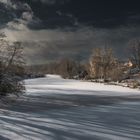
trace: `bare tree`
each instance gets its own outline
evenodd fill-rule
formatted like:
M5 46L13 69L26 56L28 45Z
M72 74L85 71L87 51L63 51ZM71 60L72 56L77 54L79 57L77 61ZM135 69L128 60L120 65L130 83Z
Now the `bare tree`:
M75 61L68 58L64 58L66 59L62 59L58 64L57 68L55 69L57 69L57 73L61 75L62 77L67 78L74 78L72 77L78 74L78 72L80 65L76 62Z
M93 53L90 59L90 69L91 77L98 79L104 79L105 81L110 78L110 72L113 68L114 66L115 68L116 61L115 57L113 55L113 50L110 48L95 48L93 51Z
M140 68L140 40L138 39L137 39L130 41L129 45L130 44L129 48L130 54L130 60L132 61L133 65L133 67L137 67Z
M23 54L23 50L21 46L21 43L17 42L12 43L7 40L2 36L1 35L0 42L0 95L6 95L8 93L16 93L16 94L22 91L23 91L24 87L23 86L22 79L24 72L24 63Z
M102 72L102 66L101 68L102 62L102 52L101 48L95 48L94 50L93 48L93 53L90 58L89 65L90 63L89 67L90 71L89 69L90 73L90 76L94 78L102 78L103 73Z

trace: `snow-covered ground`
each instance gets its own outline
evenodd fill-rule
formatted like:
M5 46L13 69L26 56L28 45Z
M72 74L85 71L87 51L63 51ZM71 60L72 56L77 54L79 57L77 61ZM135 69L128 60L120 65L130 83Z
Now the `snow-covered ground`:
M26 87L27 89L26 94L21 97L16 101L11 103L5 107L1 107L0 112L0 140L140 140L140 91L122 87L116 86L106 85L97 83L85 82L73 80L67 80L63 79L59 76L47 75L47 78L30 79L25 81Z
M47 78L33 79L26 80L27 94L35 95L42 94L63 94L68 94L70 95L74 94L81 95L96 95L101 96L99 95L110 96L117 96L134 95L140 95L140 90L136 90L125 87L118 86L112 85L105 85L101 83L84 82L82 81L75 80L63 79L59 76L55 75L47 75Z

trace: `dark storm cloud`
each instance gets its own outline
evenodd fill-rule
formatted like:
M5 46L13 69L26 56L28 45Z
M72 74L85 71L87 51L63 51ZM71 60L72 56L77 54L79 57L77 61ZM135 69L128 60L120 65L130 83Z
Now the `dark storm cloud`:
M29 28L34 29L47 29L51 28L54 29L59 27L60 28L75 27L76 29L78 25L80 25L91 26L99 28L115 28L122 25L129 25L129 24L133 25L140 24L140 7L139 9L140 2L137 0L132 1L128 0L115 0L117 1L110 0L104 1L106 0L5 0L8 1L6 2L11 1L13 7L16 7L16 16L19 18L21 15L22 11L26 11L26 7L28 11L32 11L34 15L35 19L32 23L28 25ZM35 20L38 20L39 18L40 22L35 22ZM14 13L13 10L12 13Z
M23 46L25 47L25 53L28 63L35 64L42 63L46 63L46 61L54 61L62 58L63 57L69 57L78 60L83 61L88 60L92 50L95 47L104 47L106 44L110 47L114 48L118 56L125 58L127 57L127 53L126 49L130 40L140 37L140 11L139 7L138 2L123 1L123 2L119 0L115 1L88 0L29 0L21 0L18 2L15 0L7 0L13 2L8 4L8 7L5 6L5 14L10 8L10 12L6 15L14 14L12 18L5 21L6 27L4 30L10 41L17 40L23 42ZM0 16L2 15L0 12Z
M54 5L55 4L65 4L63 3L67 2L71 0L32 0L30 1L37 2L42 2L44 4Z
M32 10L32 9L29 4L24 2L12 0L0 0L0 12L1 10L0 15L1 19L0 22L1 26L0 27L4 27L7 26L7 27L12 29L15 30L20 30L20 27L26 26L28 28L37 29L42 27L42 22L39 18L35 16L33 11ZM25 29L24 27L23 29Z
M3 2L0 1L0 28L1 28L8 22L14 19L16 15L15 12L12 7L8 6Z
M136 0L132 1L133 0L115 0L117 1L111 0L41 0L32 0L30 1L26 1L32 8L36 16L38 17L42 20L44 24L44 28L48 28L65 27L73 27L75 22L71 21L74 19L69 16L66 15L70 15L76 19L79 24L83 24L89 26L97 27L102 28L114 28L119 26L123 24L123 25L134 24L139 24L140 22L140 18L139 18L135 21L129 17L132 17L140 15L140 11L139 4L140 6L140 1Z

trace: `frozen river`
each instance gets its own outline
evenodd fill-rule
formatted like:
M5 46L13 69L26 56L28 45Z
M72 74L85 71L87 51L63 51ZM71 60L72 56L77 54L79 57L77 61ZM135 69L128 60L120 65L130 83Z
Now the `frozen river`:
M140 91L116 86L112 86L94 83L78 81L74 80L65 80L58 76L49 75L45 78L26 80L25 82L27 90L25 94L16 101L13 102L9 105L0 109L0 140L140 140Z

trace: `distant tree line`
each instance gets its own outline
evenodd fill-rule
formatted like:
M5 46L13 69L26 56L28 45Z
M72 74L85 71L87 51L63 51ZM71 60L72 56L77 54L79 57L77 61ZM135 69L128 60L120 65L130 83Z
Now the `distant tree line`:
M73 58L64 58L56 62L53 62L43 65L30 66L26 67L26 71L29 71L26 73L31 73L34 75L37 73L38 76L42 76L48 73L49 74L58 74L62 76L64 78L84 79L97 81L108 82L112 81L116 82L120 82L123 80L128 79L131 77L131 73L133 73L133 71L140 71L140 40L131 40L127 48L129 55L127 59L128 60L122 60L118 58L115 54L114 50L110 47L102 47L93 48L91 55L89 57L89 61L85 63L81 63L72 59Z
M60 75L64 78L68 78L70 79L79 74L80 74L80 73L84 68L84 66L80 64L80 63L68 58L63 58L65 59L62 59L56 62L52 62L47 64L39 65L30 66L26 66L26 68L25 68L27 73L32 74L33 78L35 76L33 75L43 76L48 73L49 74L56 74Z
M138 40L132 40L129 44L128 48L127 48L129 51L129 56L127 60L127 61L120 60L120 59L115 56L115 53L113 49L109 47L99 48L101 47L94 48L90 57L89 58L89 62L88 62L85 64L78 62L75 61L69 58L65 58L60 60L60 61L47 64L46 66L42 67L42 71L44 71L44 73L57 74L61 75L63 78L67 78L86 79L90 79L101 80L104 82L113 81L117 81L119 82L127 78L129 78L129 70L135 68L140 69L140 41Z
M64 78L86 79L93 79L93 80L106 82L111 81L117 81L119 82L123 80L124 79L129 78L129 70L133 68L135 68L140 69L140 41L138 40L134 40L130 42L128 47L129 53L128 61L125 61L121 60L115 56L115 53L113 49L109 47L99 48L101 47L94 48L92 52L88 62L83 64L70 58L64 58L56 62L52 62L44 65L30 66L26 68L29 73L38 73L38 75L42 76L47 73L52 74L58 74L62 76Z

